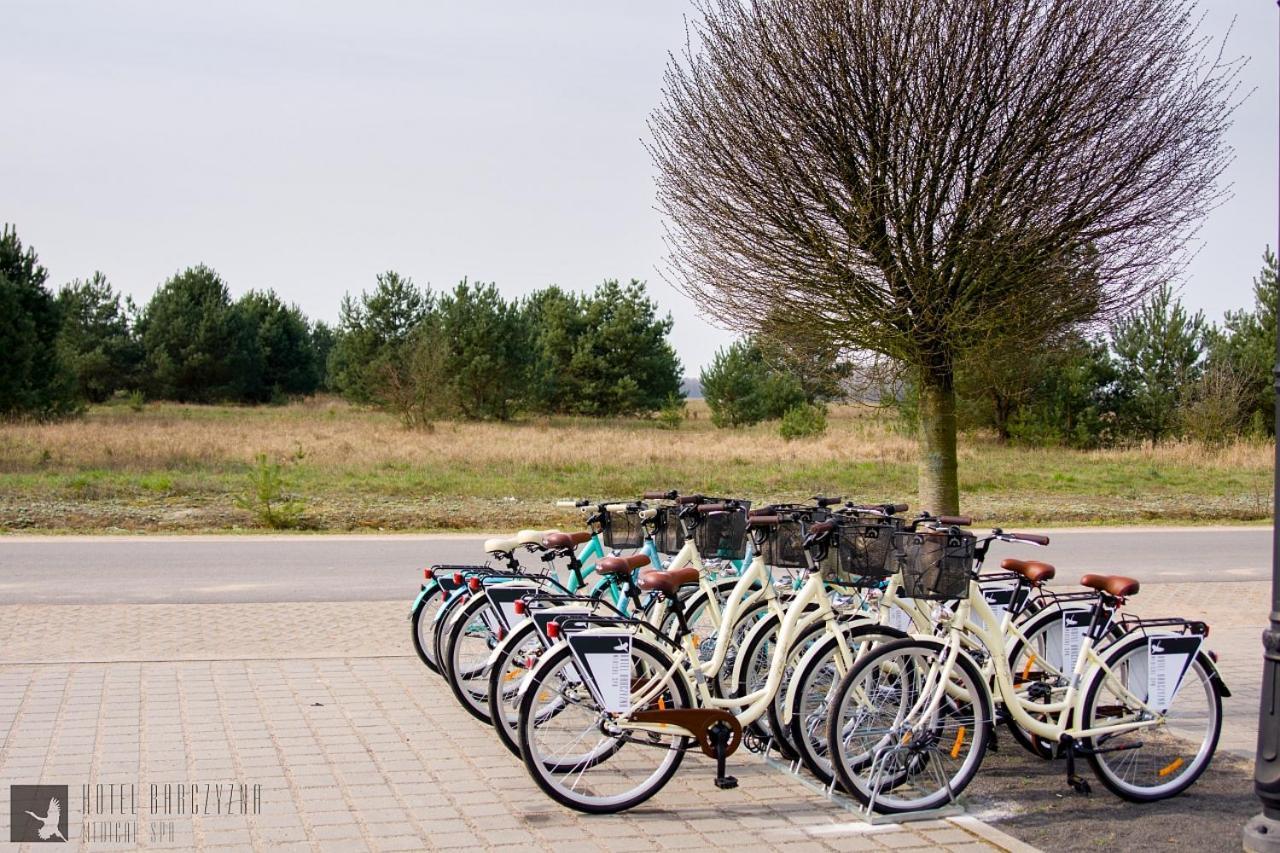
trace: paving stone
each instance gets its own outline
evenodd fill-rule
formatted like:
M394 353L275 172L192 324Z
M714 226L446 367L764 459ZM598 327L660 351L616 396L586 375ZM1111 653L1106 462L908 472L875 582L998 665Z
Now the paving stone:
M0 729L10 733L0 748L0 775L37 782L46 768L69 774L66 782L243 781L264 786L262 815L203 815L180 823L178 848L367 850L482 849L625 851L645 849L808 849L869 850L943 845L996 849L944 822L849 835L838 830L851 816L795 779L745 752L732 760L741 788L724 792L712 787L713 763L694 755L663 791L639 809L620 815L585 816L549 801L487 728L460 709L449 690L405 647L403 602L287 604L0 606Z

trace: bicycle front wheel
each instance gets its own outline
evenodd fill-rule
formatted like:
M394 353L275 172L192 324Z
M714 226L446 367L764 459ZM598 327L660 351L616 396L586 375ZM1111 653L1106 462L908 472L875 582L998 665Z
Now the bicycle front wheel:
M518 730L522 757L529 773L544 792L562 805L587 813L613 813L632 808L656 794L676 772L692 739L682 735L619 729L612 716L598 705L582 680L568 646L561 643L549 651L522 686ZM668 671L673 663L670 654L649 641L633 636L631 665L633 689L644 690L644 683ZM691 707L691 695L686 681L678 671L668 687L653 704L654 708L675 709ZM558 699L558 714L545 714L548 694Z
M1148 639L1140 636L1119 643L1105 656L1110 673L1097 676L1087 692L1082 715L1085 728L1117 726L1116 733L1086 739L1084 746L1092 748L1087 758L1099 779L1115 794L1130 801L1148 802L1172 797L1189 787L1207 768L1217 747L1222 721L1222 700L1212 680L1212 664L1202 650L1191 663L1159 726L1124 729L1124 722L1151 718L1152 710L1133 699L1147 697Z
M904 639L875 648L853 666L837 688L829 715L828 758L843 787L865 805L885 814L926 810L941 807L959 795L975 776L986 750L991 722L991 702L983 677L969 658L961 654L950 667L945 666L951 651L940 642Z

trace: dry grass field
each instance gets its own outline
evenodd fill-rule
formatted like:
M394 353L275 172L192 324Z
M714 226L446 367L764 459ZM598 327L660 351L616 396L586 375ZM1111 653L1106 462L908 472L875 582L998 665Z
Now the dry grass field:
M257 453L281 463L287 491L303 501L302 525L311 530L401 530L486 529L571 521L551 504L557 497L632 497L647 489L668 488L765 500L802 498L821 491L869 501L904 500L915 505L915 443L886 412L845 406L833 411L827 435L788 443L778 436L776 422L738 431L714 429L700 400L693 402L680 430L664 430L650 420L531 419L512 423L441 423L431 432L406 431L390 416L321 398L281 407L248 408L152 404L137 412L125 406L96 407L79 419L57 424L0 425L0 529L7 531L193 531L255 528L255 515L236 506L236 497L246 492ZM960 443L964 510L985 522L1007 524L1252 521L1270 518L1273 445L1256 441L1211 451L1192 444L1090 452L1005 446L986 435L966 435Z

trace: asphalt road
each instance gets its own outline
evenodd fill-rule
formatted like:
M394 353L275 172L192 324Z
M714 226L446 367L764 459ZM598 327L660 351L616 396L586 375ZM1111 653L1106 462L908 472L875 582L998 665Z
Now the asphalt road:
M13 537L0 537L0 604L35 603L357 601L402 600L416 593L424 566L434 563L473 563L482 561L481 536L397 536ZM1130 575L1146 583L1265 580L1270 577L1271 528L1267 527L1235 528L1107 528L1044 530L1053 540L1049 547L997 545L991 557L1014 556L1042 559L1057 565L1063 583L1074 583L1082 573L1093 571Z

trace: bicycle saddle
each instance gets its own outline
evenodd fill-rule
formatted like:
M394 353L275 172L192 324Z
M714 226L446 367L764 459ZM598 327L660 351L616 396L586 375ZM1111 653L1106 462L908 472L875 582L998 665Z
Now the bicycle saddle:
M1053 565L1040 561L1005 558L1001 564L1001 568L1021 575L1028 581L1035 584L1043 583L1054 578L1057 570Z
M686 567L681 569L671 570L653 570L644 572L640 575L638 584L641 589L659 592L669 597L675 597L678 589L685 585L698 582L700 574L696 567Z
M1123 598L1137 594L1140 588L1140 582L1129 577L1114 575L1087 574L1080 579L1081 585L1103 592L1114 597Z
M584 543L590 540L594 534L588 531L582 531L573 533L553 532L544 537L542 541L542 548L549 550L572 550L576 545Z
M634 570L651 564L650 557L642 552L625 557L617 556L606 557L597 562L596 571L601 574L629 575Z

